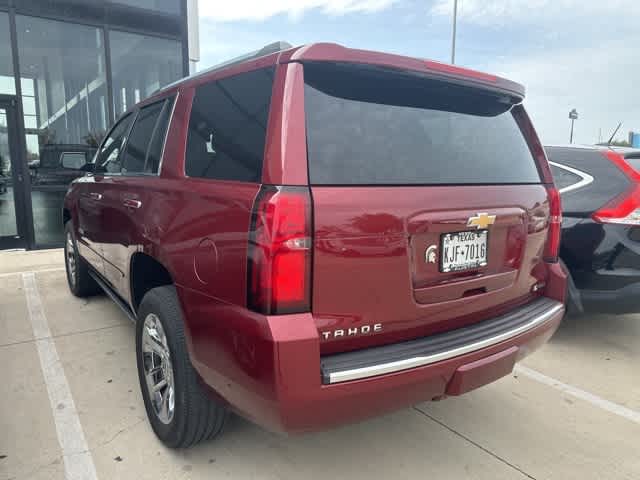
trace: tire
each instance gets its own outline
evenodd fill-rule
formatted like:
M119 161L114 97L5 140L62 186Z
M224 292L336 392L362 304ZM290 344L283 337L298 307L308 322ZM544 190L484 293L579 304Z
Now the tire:
M221 432L224 425L227 413L224 407L207 396L191 363L185 342L184 323L175 287L171 286L160 286L152 289L145 294L138 310L136 330L136 354L140 387L147 415L155 434L169 448L185 448L213 438ZM151 389L153 385L160 389L152 397ZM148 371L155 371L155 374L147 375ZM165 361L168 353L169 361Z
M77 297L83 298L100 293L101 289L89 273L89 267L84 259L78 253L77 245L71 221L67 221L65 225L65 242L64 247L65 263L65 267L69 289Z

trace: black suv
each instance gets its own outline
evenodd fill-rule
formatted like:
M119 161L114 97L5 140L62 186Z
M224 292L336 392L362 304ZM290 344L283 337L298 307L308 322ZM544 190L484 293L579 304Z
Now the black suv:
M570 312L634 313L640 310L640 150L602 147L547 146L546 149L556 184L562 197L563 217L560 257L567 267L571 275L568 292L568 306Z

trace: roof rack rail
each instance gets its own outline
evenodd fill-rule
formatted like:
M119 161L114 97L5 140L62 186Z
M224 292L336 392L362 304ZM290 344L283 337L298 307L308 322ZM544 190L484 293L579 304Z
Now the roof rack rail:
M278 41L267 45L257 50L250 52L215 65L203 70L182 78L158 89L155 93L159 92L172 87L188 79L196 78L209 73L227 68L234 65L239 64L264 56L282 51L293 47L292 45L285 41Z

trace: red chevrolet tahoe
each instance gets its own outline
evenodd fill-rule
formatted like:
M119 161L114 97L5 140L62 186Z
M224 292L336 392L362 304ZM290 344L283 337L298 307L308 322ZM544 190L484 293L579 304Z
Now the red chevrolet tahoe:
M333 44L316 44L295 48L277 44L169 85L125 113L107 134L85 176L72 183L64 201L65 253L69 289L78 297L104 290L136 323L136 351L141 391L151 425L160 439L170 447L188 446L218 434L230 409L271 430L293 432L321 429L450 395L459 395L511 373L514 364L550 339L564 314L566 276L558 261L561 209L545 154L523 106L524 87L496 76L426 60L346 48Z

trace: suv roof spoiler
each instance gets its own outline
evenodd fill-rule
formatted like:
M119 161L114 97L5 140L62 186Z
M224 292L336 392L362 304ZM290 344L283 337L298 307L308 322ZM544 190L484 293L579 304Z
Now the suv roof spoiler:
M266 45L259 49L233 58L215 65L203 70L182 78L162 87L154 92L154 94L177 85L189 79L195 78L220 70L255 59L261 57L275 53L292 48L292 45L285 41L277 41Z
M285 63L293 61L316 61L314 60L341 62L364 63L422 72L428 72L446 78L454 78L458 80L468 81L492 90L507 94L513 99L514 103L519 103L525 97L525 90L523 86L515 82L490 74L435 61L386 53L348 48L334 43L314 43L295 48L287 42L277 41L261 48L218 64L178 80L157 90L151 96L169 89L189 80L196 78L262 57L276 53L285 52L279 58L279 63Z

